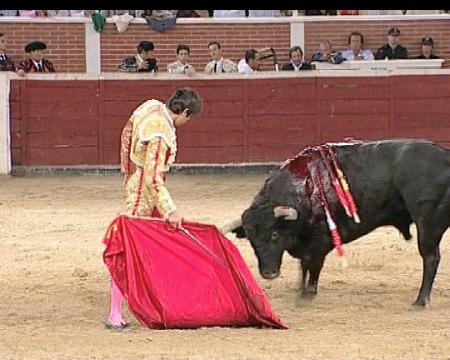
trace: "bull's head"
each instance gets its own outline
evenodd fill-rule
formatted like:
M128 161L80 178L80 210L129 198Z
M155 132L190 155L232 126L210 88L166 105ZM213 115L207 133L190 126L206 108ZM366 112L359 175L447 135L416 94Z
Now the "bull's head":
M260 206L254 205L243 213L241 218L223 227L221 231L225 233L230 232L235 233L238 238L245 238L249 239L257 257L260 274L266 279L275 279L280 273L283 252L293 246L296 237L297 221L298 215L297 210L290 206L280 206L266 205Z

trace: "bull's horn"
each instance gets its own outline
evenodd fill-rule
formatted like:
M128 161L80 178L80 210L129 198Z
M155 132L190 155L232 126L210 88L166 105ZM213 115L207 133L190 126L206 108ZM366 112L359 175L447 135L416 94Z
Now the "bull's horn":
M287 220L296 220L298 217L298 212L293 207L285 206L276 206L273 211L276 218L280 217L284 217L286 221Z
M242 220L240 217L239 219L235 219L235 220L222 226L220 229L220 231L224 234L226 234L239 227L242 226Z

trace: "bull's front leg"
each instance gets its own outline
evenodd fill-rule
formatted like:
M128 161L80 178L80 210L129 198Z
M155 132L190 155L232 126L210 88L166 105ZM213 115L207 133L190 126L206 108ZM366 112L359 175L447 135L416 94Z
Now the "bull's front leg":
M302 259L301 261L300 259L300 266L302 273L299 289L302 293L303 292L306 286L306 278L308 273L308 269L309 263Z
M302 293L302 297L306 298L311 299L315 297L317 293L318 284L321 270L322 270L325 258L325 256L316 256L310 259L302 260L302 269L305 267L309 273L309 277L307 285L303 289Z

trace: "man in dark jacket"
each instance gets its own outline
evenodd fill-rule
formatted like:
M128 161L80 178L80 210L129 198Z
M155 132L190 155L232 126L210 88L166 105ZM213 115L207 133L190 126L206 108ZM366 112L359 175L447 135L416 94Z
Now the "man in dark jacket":
M303 52L300 46L294 46L289 50L289 54L290 62L285 64L282 66L282 70L293 71L306 70L310 70L312 69L311 65L306 63L302 61L303 59Z
M399 44L400 30L396 27L394 27L389 30L388 35L388 43L379 48L375 56L375 60L394 59L408 59L408 50L404 47Z
M14 62L11 57L8 56L5 52L7 48L7 44L6 39L3 33L0 33L0 71L15 71L15 66Z
M421 46L421 54L417 56L417 59L438 59L440 58L432 53L433 49L434 43L433 39L430 37L425 37L422 39Z
M32 72L55 72L53 64L48 60L43 58L43 53L41 52L47 48L46 44L40 41L33 41L25 46L25 51L30 57L22 62L18 65L16 71L19 76L23 76L27 73Z
M150 41L141 41L137 47L137 54L134 56L126 58L118 67L118 70L122 72L157 72L158 68L156 62L153 56L154 50L154 44Z

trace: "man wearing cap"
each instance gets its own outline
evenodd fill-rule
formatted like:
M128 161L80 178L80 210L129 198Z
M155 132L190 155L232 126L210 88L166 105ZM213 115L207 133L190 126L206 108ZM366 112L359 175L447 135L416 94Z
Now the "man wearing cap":
M408 59L408 50L404 47L399 44L400 30L396 27L394 27L389 30L388 35L388 43L383 46L379 48L375 56L375 60L392 59Z
M27 73L32 72L40 73L45 72L55 72L53 64L48 60L44 59L42 51L46 49L46 44L40 41L35 41L30 43L25 46L25 51L30 57L22 62L17 66L16 71L19 76L23 76Z
M433 49L434 42L432 38L430 37L425 37L422 39L421 46L421 54L417 56L417 59L438 59L440 58L432 53Z
M127 58L117 67L120 72L158 72L157 61L153 56L154 50L154 44L150 41L141 41L137 47L137 55Z
M0 33L0 71L15 71L15 66L14 62L11 57L8 56L5 52L7 48L7 44L6 39L3 33Z

